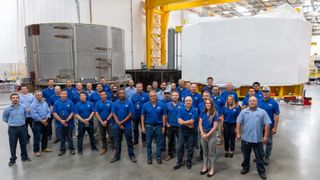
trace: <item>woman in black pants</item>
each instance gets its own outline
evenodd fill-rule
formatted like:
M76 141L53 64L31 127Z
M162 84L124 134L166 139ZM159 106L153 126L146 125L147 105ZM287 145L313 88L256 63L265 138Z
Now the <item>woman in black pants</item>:
M222 125L221 130L221 134L223 134L224 138L225 156L226 158L230 157L231 159L233 156L233 152L235 148L235 139L236 135L235 131L236 125L236 120L240 112L240 107L236 105L233 95L229 95L227 99L226 104L221 113L221 123Z

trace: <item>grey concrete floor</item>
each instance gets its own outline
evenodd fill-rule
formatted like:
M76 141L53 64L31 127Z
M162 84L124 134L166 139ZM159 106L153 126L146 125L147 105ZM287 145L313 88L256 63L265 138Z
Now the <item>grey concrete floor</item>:
M176 164L176 158L168 162L164 161L162 165L157 165L154 159L153 165L147 165L146 158L146 150L140 145L136 145L134 149L138 160L136 164L131 163L127 155L126 144L123 142L123 147L121 160L113 164L109 163L112 156L110 151L104 156L99 156L97 152L91 152L89 145L88 138L85 139L84 148L84 154L72 156L68 153L61 157L56 156L59 150L58 145L54 145L49 141L49 146L54 152L45 154L38 158L34 157L32 151L32 142L28 146L28 151L33 162L28 163L22 163L19 157L15 166L9 168L7 164L10 156L8 141L7 128L6 123L0 122L0 180L14 180L27 179L37 180L82 179L98 180L107 179L184 179L207 179L207 177L199 175L202 165L200 162L193 161L193 166L190 171L185 167L175 171L171 169ZM268 179L278 180L282 179L301 180L299 179L317 180L320 176L319 168L320 164L318 152L320 148L320 86L307 86L307 96L313 97L313 105L309 107L295 106L284 103L281 103L281 111L280 122L278 133L274 138L274 149L270 164L267 168L267 173ZM223 180L231 179L246 180L260 179L256 171L255 164L251 162L251 171L246 175L240 175L242 157L239 144L238 142L235 155L233 159L225 159L223 155L224 151L220 148L217 152L216 175L212 178ZM0 94L0 109L4 107L3 104L8 103L8 94ZM194 159L199 155L197 150ZM18 148L17 154L21 153Z

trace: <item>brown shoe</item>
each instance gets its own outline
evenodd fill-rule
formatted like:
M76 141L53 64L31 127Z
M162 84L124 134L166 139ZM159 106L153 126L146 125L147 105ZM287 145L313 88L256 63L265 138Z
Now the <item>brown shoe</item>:
M40 157L41 156L40 152L35 152L34 155L36 157Z
M107 149L102 149L102 152L101 150L100 155L103 155L107 153Z
M51 152L53 152L48 148L47 148L42 151L44 152L48 152L46 153Z
M165 161L169 161L169 160L173 159L173 156L170 156L170 155L166 157L165 160Z

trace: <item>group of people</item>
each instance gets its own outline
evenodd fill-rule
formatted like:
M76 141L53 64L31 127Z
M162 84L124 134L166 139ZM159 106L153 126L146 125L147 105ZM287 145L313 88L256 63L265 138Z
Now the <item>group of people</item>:
M11 154L9 166L15 165L16 159L16 147L19 140L21 151L21 160L27 162L31 161L28 155L26 146L30 141L31 136L28 132L28 127L32 127L34 156L41 157L41 152L47 153L52 151L48 148L48 140L52 139L53 126L55 139L53 143L60 143L59 157L66 153L66 141L71 155L76 155L73 139L74 133L77 132L77 152L80 156L83 152L83 141L86 131L89 136L92 151L98 151L95 138L95 132L100 132L102 148L99 155L104 155L110 147L113 154L112 163L120 160L121 152L121 143L124 135L127 144L129 157L132 162L137 162L134 152L134 145L139 144L140 135L142 144L147 150L147 164L153 164L152 143L154 139L156 146L156 163L162 164L161 153L168 148L168 152L165 160L169 161L177 154L177 162L173 169L178 169L185 164L189 170L192 166L192 161L195 147L201 142L199 159L203 161L203 166L199 174L210 177L215 174L216 146L224 140L225 157L231 159L234 155L236 138L241 144L241 150L243 154L243 158L241 174L246 174L250 167L250 155L253 148L258 173L262 179L266 179L265 165L268 165L272 150L272 135L276 134L279 121L279 105L270 95L270 88L266 86L260 90L260 84L255 81L240 105L238 96L231 83L226 83L226 90L220 93L219 87L213 84L213 77L207 77L207 85L202 88L200 95L197 85L180 79L177 84L173 82L169 84L162 82L159 87L157 80L147 87L147 93L143 89L143 84L139 82L135 84L131 79L126 88L119 88L113 84L108 85L102 76L94 91L91 83L86 83L86 88L80 83L76 83L74 88L71 81L67 81L64 89L54 83L53 79L48 80L48 87L42 91L28 92L27 86L22 86L21 93L13 93L10 97L12 104L3 111L3 120L10 126L8 131ZM188 157L183 162L185 149Z

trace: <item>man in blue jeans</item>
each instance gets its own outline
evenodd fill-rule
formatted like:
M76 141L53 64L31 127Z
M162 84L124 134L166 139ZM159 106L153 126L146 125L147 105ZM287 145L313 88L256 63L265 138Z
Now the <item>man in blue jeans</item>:
M183 158L184 154L185 145L188 144L187 166L188 169L191 169L194 149L195 143L197 140L197 129L195 128L195 124L198 119L198 112L196 108L192 106L193 101L191 96L187 96L184 101L185 101L185 107L182 107L179 111L178 115L179 131L179 142L178 159L177 163L173 168L174 170L179 169L182 165Z
M267 179L266 175L265 168L263 164L263 154L261 150L262 145L267 143L269 135L270 126L271 122L267 114L264 110L257 107L257 97L253 96L249 98L249 107L241 111L237 119L237 128L236 126L237 134L237 140L243 139L241 141L241 146L244 159L242 163L242 170L239 172L244 175L248 173L250 168L250 155L253 148L253 150L255 155L257 171L262 179Z
M67 98L67 93L64 89L61 92L61 98L54 103L53 111L53 115L54 117L57 121L57 128L59 129L61 141L60 147L60 151L57 156L63 156L61 155L65 154L66 149L65 145L66 141L67 140L70 152L71 155L75 155L75 152L72 138L72 134L74 125L74 121L73 117L74 113L74 105L72 101L68 99Z
M150 101L145 103L142 108L141 117L142 132L146 133L147 148L147 152L148 164L152 164L152 142L153 138L155 139L157 147L157 162L158 164L162 164L161 156L162 134L164 134L165 130L166 120L165 122L166 107L164 104L157 100L157 96L156 92L153 90L148 93L150 94L149 95Z
M51 152L51 150L47 148L48 136L48 120L51 116L51 112L47 103L43 99L42 93L41 91L37 91L33 94L35 94L36 99L30 106L30 114L34 121L33 123L34 141L34 154L37 158L41 156L40 151L40 139L41 141L41 146L42 152Z
M126 143L127 141L128 153L129 157L132 162L135 163L137 162L133 149L132 128L132 114L134 110L132 102L126 98L124 89L121 89L118 91L119 99L115 101L112 108L113 118L115 123L114 128L114 132L116 149L116 153L112 160L109 162L113 163L119 160L120 160L121 152L121 145L123 134L125 135Z
M3 121L7 123L9 127L8 131L11 156L10 160L8 164L9 166L13 166L15 163L17 158L16 155L16 149L18 140L19 140L21 151L21 157L22 161L26 162L30 162L31 160L28 156L26 147L27 135L26 123L25 119L27 114L26 107L20 104L19 103L19 95L15 93L12 93L10 97L12 104L4 110L3 115Z

